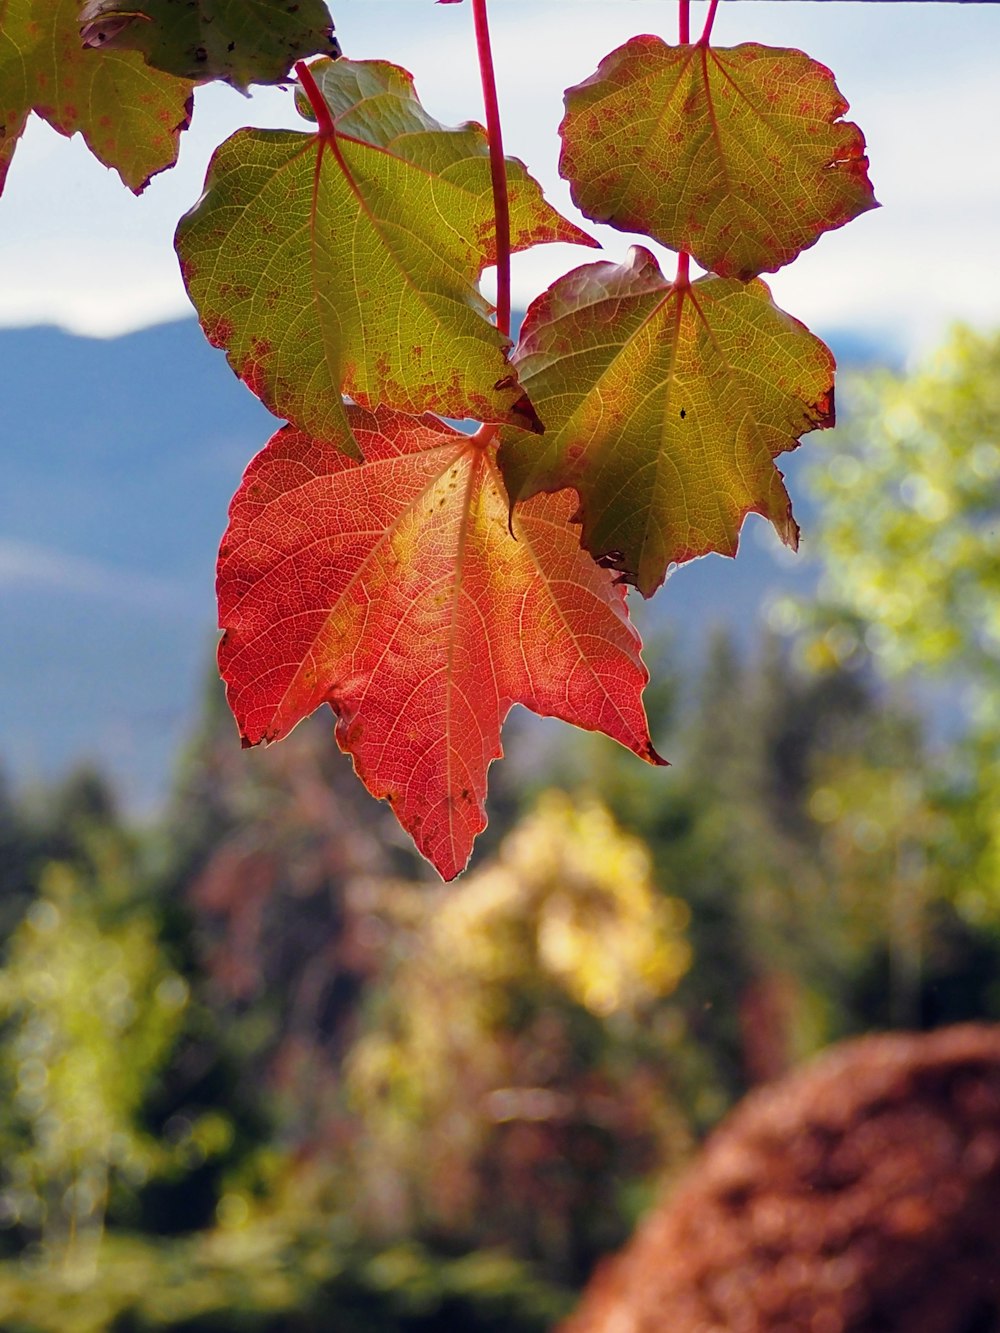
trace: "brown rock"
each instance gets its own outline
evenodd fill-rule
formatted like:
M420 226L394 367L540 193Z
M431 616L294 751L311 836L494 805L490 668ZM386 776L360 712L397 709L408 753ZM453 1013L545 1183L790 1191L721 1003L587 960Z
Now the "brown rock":
M968 1025L931 1033L872 1036L837 1046L800 1071L749 1096L717 1131L678 1188L655 1209L623 1252L599 1269L562 1333L1000 1333L1000 1027Z

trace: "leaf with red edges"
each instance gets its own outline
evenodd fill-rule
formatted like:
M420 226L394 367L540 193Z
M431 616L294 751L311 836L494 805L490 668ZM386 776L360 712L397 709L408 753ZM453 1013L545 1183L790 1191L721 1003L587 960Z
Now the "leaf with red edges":
M6 178L16 147L27 121L27 112L6 111L7 121L0 120L0 194L2 194Z
M797 546L798 532L775 457L796 447L802 433L833 425L833 356L818 338L773 304L766 284L710 276L678 288L667 282L651 253L637 246L624 266L605 262L584 266L561 278L529 308L514 357L523 384L547 427L542 439L506 430L498 459L513 501L569 486L578 490L585 548L648 596L662 583L670 564L711 552L735 555L740 527L748 511L765 515L788 546Z
M80 131L92 153L104 164L115 169L128 187L139 194L153 175L175 163L180 133L189 125L192 83L149 68L137 52L89 51L81 49L78 20L80 0L0 0L0 190L29 113L33 110L66 137Z
M345 439L341 392L368 406L384 403L400 410L536 425L506 356L510 342L488 321L489 307L476 285L484 268L495 261L495 228L487 139L480 125L447 130L423 111L407 72L387 63L338 61L311 66L335 127L335 143L316 134L244 129L228 140L213 156L203 198L178 228L177 247L187 285L210 341L226 349L232 366L273 411L320 439ZM513 248L518 250L547 241L593 242L548 206L522 163L507 159Z
M220 666L245 745L279 739L325 701L338 713L337 738L371 793L389 801L420 850L447 880L461 871L482 828L488 766L501 753L500 726L513 703L610 735L651 763L662 763L651 744L640 695L648 679L621 588L583 552L571 523L572 495L540 496L519 508L508 531L508 501L490 449L435 419L351 407L348 412L365 460L362 464L290 427L281 430L251 464L233 502L219 560Z
M746 44L730 49L698 45L669 46L658 37L638 36L607 56L593 77L567 91L560 172L570 183L575 204L590 218L633 232L641 232L674 249L688 252L707 270L744 279L780 268L824 234L877 205L869 179L864 137L857 126L840 118L848 108L829 69L797 51Z

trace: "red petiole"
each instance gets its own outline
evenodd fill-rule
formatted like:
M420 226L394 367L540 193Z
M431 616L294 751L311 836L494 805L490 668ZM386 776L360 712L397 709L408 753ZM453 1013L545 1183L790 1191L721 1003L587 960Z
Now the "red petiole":
M349 186L359 200L363 203L356 184L339 146L336 128L329 107L318 86L308 66L300 60L295 66L296 73L317 119L318 136L321 144L321 151L317 158L316 173L314 185L314 203L321 165L322 147L327 147L334 157Z
M506 166L503 149L501 125L487 13L487 0L472 0L477 48L487 125L495 218L495 234L497 277L497 327L506 336L510 336L511 301L510 242L510 224Z
M316 117L318 129L321 139L335 140L336 132L329 106L322 95L308 66L302 61L298 61L294 67L303 91L306 95Z
M699 42L700 46L708 46L718 7L719 0L711 0L706 18L705 24Z
M472 0L476 42L487 127L495 221L495 242L497 277L497 328L509 338L511 323L511 263L510 217L506 165L503 147L501 123L487 12L487 0ZM492 442L498 432L495 425L487 423L480 426L472 438L474 444L483 447Z
M686 45L690 43L690 0L678 0L678 41L680 45ZM685 252L678 253L677 271L674 283L674 290L684 290L690 286L690 255ZM713 17L717 0L713 0L709 20ZM704 32L701 40L705 43L706 37ZM710 25L706 24L706 33Z

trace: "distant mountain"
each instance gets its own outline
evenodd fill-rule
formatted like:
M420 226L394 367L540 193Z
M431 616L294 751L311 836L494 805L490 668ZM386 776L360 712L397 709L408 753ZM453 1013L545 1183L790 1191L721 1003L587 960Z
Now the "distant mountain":
M48 327L0 331L0 443L6 482L0 494L0 766L19 784L50 777L80 761L93 759L112 774L133 811L151 810L162 797L178 745L189 726L214 645L214 559L229 500L247 463L269 436L276 422L228 370L223 354L208 346L193 318L108 341L75 337ZM765 597L777 587L807 589L813 577L805 563L778 563L757 537L760 523L748 530L737 562L710 557L682 570L652 604L636 607L637 620L649 630L670 623L680 643L698 647L711 623L730 624L739 635L751 632ZM846 336L830 340L843 364L880 360L879 348ZM799 455L782 461L794 491Z

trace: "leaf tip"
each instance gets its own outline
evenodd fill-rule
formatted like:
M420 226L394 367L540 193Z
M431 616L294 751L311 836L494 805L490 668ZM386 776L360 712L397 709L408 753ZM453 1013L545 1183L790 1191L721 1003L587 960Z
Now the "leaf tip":
M643 760L653 766L662 767L671 767L670 762L660 755L653 745L651 740L647 739L644 749L637 752Z
M795 553L799 550L801 530L791 511L791 505L789 504L787 519L779 533L785 545Z

